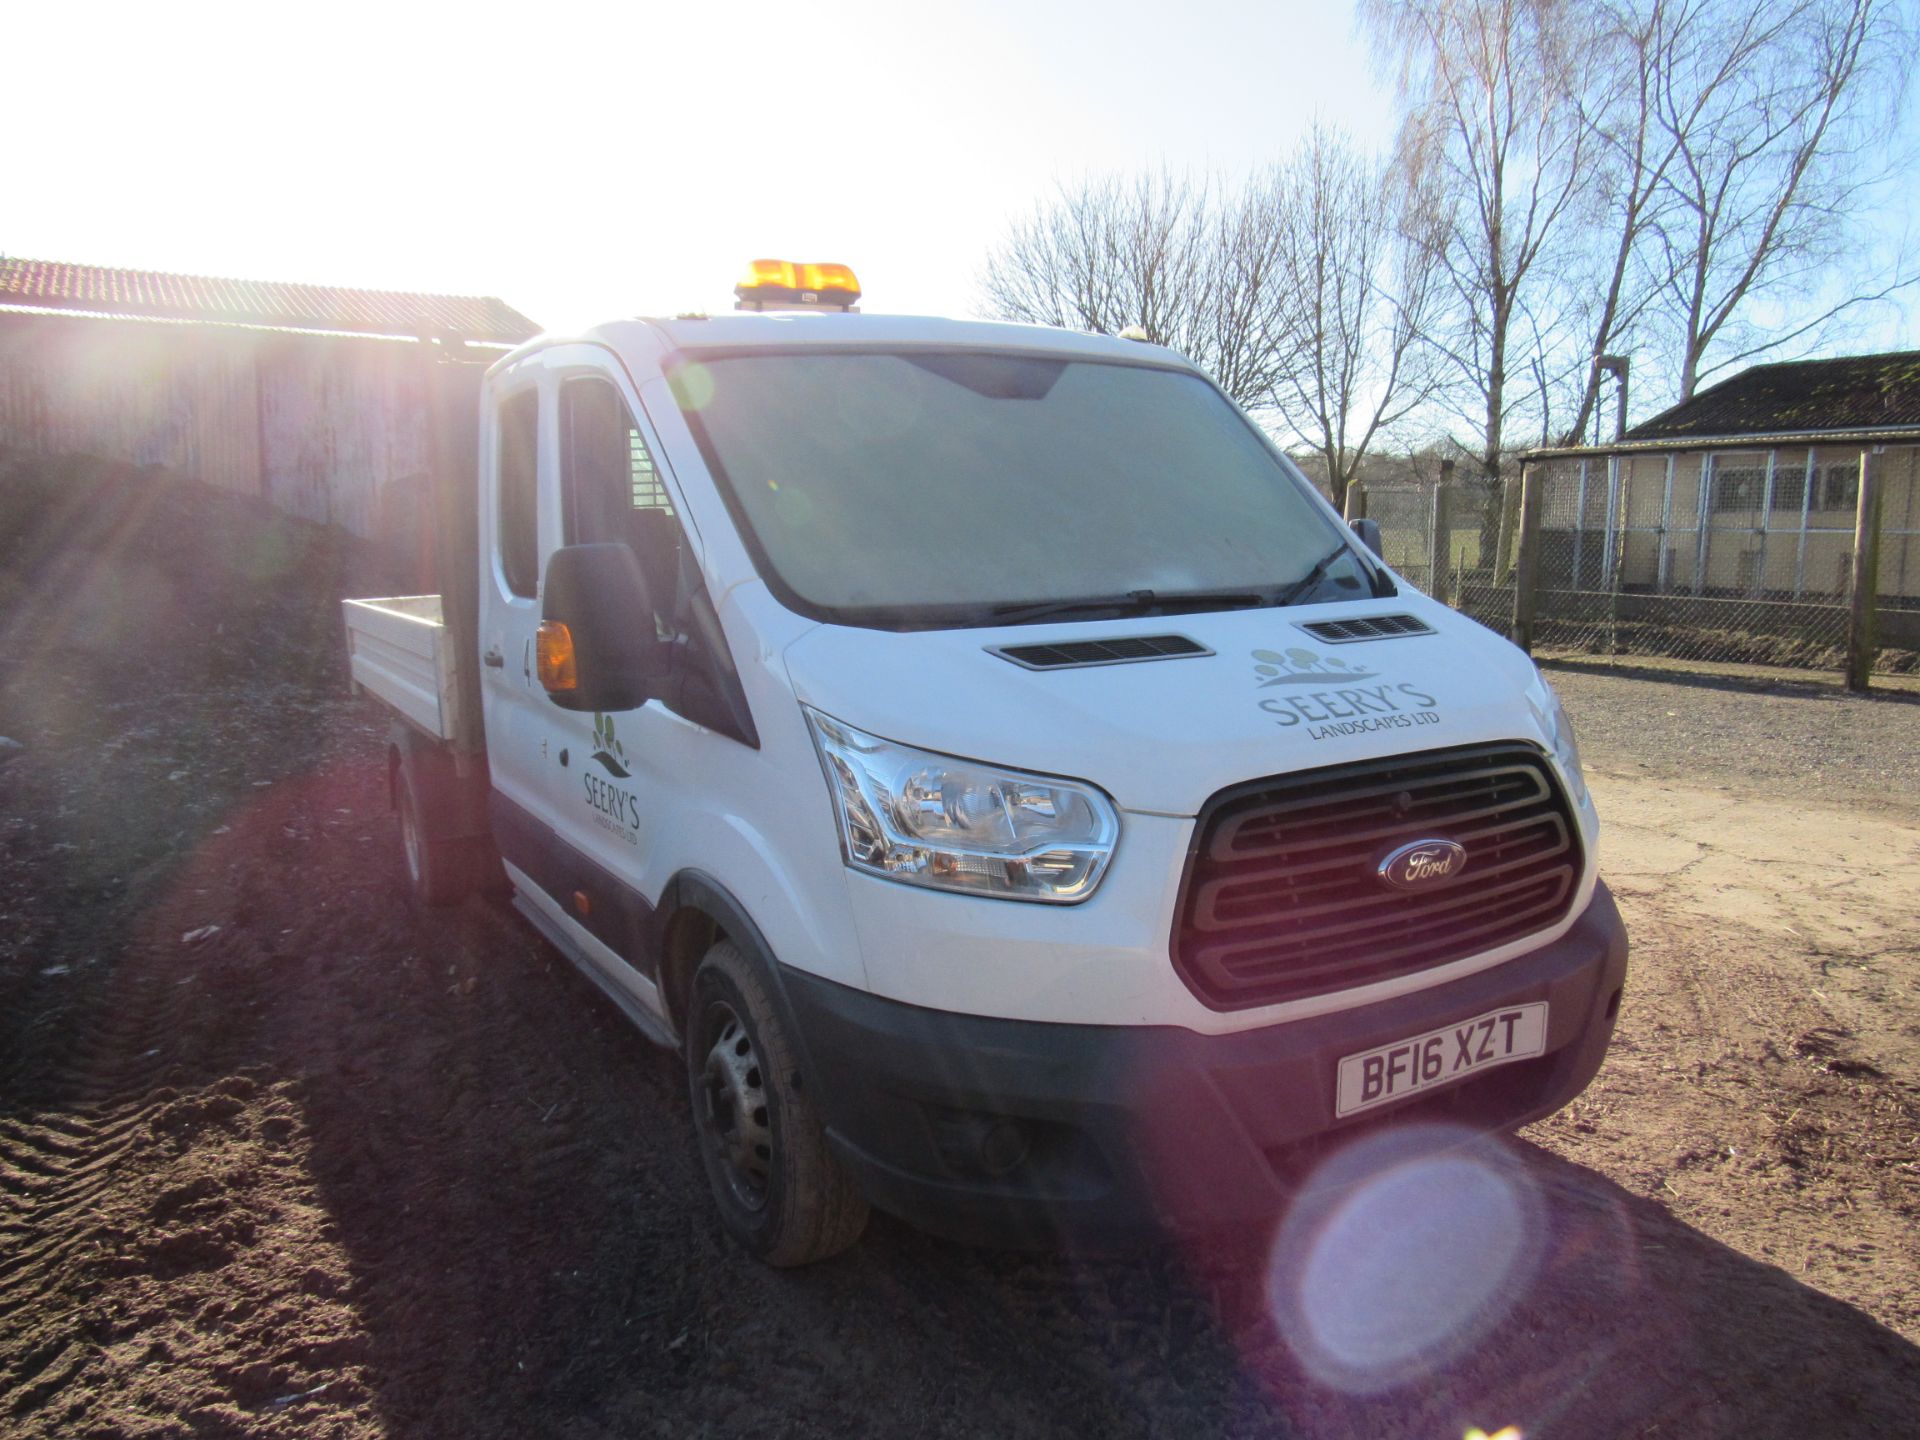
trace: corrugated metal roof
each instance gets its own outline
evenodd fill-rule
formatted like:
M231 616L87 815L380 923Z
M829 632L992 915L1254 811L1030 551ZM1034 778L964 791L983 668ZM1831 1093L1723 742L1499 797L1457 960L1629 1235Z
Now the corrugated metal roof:
M107 314L260 325L283 328L410 336L424 331L473 340L514 344L536 335L541 327L497 298L364 290L303 284L178 275L0 256L0 308L72 309Z
M1627 442L1746 436L1763 434L1885 430L1920 425L1920 350L1754 366L1627 430Z

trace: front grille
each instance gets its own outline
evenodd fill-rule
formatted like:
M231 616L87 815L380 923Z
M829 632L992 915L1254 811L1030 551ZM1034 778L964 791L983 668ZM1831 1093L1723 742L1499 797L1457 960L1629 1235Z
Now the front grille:
M1542 752L1518 743L1440 750L1277 777L1225 790L1208 802L1199 819L1182 886L1173 941L1174 965L1197 997L1214 1009L1239 1009L1339 991L1439 966L1548 928L1567 916L1583 863L1576 824ZM1402 845L1429 837L1452 840L1466 848L1466 865L1444 880L1409 892L1392 888L1376 875L1380 860Z

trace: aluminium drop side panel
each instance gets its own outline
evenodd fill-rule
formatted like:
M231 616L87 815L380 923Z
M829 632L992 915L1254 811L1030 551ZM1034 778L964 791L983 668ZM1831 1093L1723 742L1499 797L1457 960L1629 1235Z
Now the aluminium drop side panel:
M352 681L398 712L415 728L437 739L449 739L448 722L452 664L440 618L440 597L432 595L375 599L348 599L343 602Z

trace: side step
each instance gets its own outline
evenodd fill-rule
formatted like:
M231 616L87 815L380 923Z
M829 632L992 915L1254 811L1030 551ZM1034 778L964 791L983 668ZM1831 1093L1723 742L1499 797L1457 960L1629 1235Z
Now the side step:
M671 1034L659 1017L622 986L556 923L522 893L516 891L512 900L513 906L579 970L610 998L647 1039L664 1048L676 1051L680 1048L678 1039Z

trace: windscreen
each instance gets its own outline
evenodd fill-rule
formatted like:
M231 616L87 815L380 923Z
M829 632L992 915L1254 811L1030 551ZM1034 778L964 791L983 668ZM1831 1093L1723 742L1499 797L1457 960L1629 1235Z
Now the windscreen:
M738 355L684 363L674 374L674 390L774 585L818 612L859 615L940 613L958 624L1021 603L1150 592L1162 597L1226 590L1277 591L1301 580L1341 542L1341 528L1320 512L1258 434L1209 384L1194 375L1157 367L977 353L830 353ZM1341 555L1324 579L1358 591L1360 564Z

